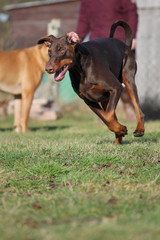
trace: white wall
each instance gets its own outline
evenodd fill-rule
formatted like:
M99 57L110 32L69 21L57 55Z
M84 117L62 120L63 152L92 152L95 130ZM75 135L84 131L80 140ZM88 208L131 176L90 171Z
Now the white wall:
M149 114L153 114L153 112L159 112L160 117L160 0L136 0L137 6L138 8L139 20L137 38L137 60L138 68L136 80L137 85L141 104L144 109L149 111Z

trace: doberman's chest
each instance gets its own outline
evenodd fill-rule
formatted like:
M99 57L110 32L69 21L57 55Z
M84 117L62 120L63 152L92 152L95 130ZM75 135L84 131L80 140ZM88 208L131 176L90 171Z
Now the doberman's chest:
M106 94L106 90L104 88L101 83L95 84L97 83L92 83L87 80L82 76L79 75L81 74L74 74L74 72L70 73L70 74L72 86L74 90L80 98L85 99L83 100L87 99L95 102L100 101L104 98Z

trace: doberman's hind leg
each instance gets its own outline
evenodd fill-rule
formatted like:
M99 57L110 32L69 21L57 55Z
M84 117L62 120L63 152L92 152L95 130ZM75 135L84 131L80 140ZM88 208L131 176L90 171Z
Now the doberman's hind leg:
M139 102L138 96L137 89L134 78L135 77L136 69L136 64L133 58L128 58L128 59L122 72L122 76L123 82L126 86L127 89L130 96L135 109L137 120L137 126L133 134L134 134L135 137L140 137L144 135L144 130L145 132L144 125L144 115L140 107ZM128 70L129 68L129 72Z

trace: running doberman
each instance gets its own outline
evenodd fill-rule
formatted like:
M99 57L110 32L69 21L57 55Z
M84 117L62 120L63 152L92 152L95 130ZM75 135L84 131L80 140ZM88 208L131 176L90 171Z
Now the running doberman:
M120 20L111 25L110 38L103 38L81 43L78 35L74 32L67 33L65 36L60 37L56 37L52 35L43 38L38 41L39 44L45 43L48 47L49 61L46 67L46 71L51 74L55 73L54 78L57 81L61 81L64 77L67 70L69 70L72 86L74 90L84 101L91 109L94 112L100 117L110 130L114 132L116 137L116 144L122 144L122 139L127 133L127 128L118 122L115 112L116 107L122 92L122 83L124 83L132 100L136 112L137 120L137 126L134 132L134 137L140 137L144 135L144 115L140 108L136 85L134 80L137 68L134 56L131 50L132 37L132 33L131 29L127 23L121 20ZM125 32L125 43L113 37L115 31L118 26L123 27Z

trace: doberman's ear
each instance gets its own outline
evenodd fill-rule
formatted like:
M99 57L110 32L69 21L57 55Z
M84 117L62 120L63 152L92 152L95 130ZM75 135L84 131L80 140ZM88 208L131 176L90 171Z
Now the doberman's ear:
M40 44L46 43L44 44L48 47L50 47L52 43L52 42L57 38L52 35L49 35L49 36L39 39L37 43Z
M70 32L65 34L67 42L70 44L80 43L79 42L81 41L80 38L77 33L73 32Z
M83 54L84 55L89 56L90 53L89 52L87 48L82 44L79 44L79 42L76 46L75 50L76 54L78 52Z

